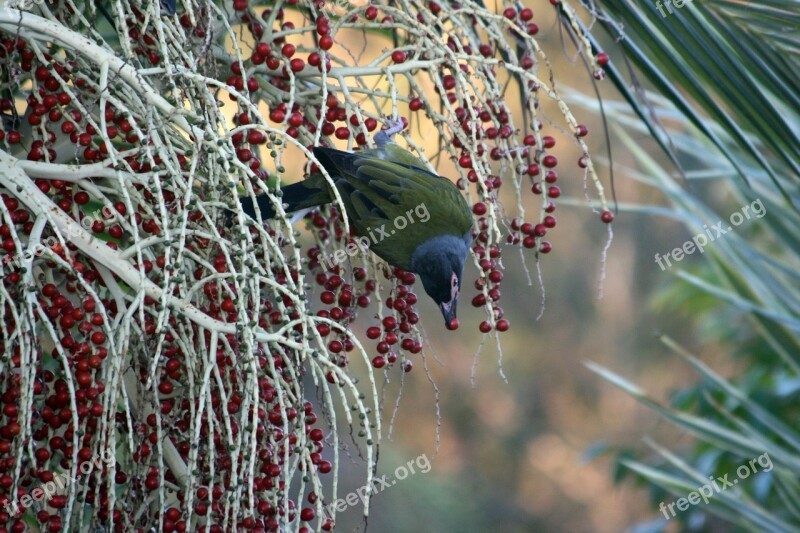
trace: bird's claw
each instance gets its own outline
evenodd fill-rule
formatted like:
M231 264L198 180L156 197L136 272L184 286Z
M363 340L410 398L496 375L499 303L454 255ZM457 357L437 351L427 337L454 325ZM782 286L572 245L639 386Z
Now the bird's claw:
M387 129L383 130L389 137L391 137L405 128L405 122L400 118L386 118L386 125Z
M387 118L385 123L386 129L380 131L375 134L374 139L378 147L383 147L387 142L391 142L393 136L401 131L405 128L405 124L402 119L398 118L397 119Z

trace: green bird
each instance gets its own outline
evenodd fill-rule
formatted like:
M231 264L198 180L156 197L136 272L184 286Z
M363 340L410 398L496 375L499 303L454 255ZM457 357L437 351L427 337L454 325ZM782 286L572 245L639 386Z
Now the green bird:
M361 241L371 240L370 249L389 264L419 275L426 292L440 308L448 329L457 329L456 311L464 264L471 244L472 215L469 206L455 185L449 180L425 170L423 162L408 151L391 142L392 136L403 129L403 122L389 122L389 129L377 133L374 138L378 148L351 153L323 147L314 147L313 153L330 175L342 199L350 225ZM335 197L323 175L316 172L303 181L283 188L281 200L288 213L333 202ZM275 209L267 195L258 195L256 199L262 218L275 217ZM253 200L247 197L241 199L242 208L249 217L256 218Z

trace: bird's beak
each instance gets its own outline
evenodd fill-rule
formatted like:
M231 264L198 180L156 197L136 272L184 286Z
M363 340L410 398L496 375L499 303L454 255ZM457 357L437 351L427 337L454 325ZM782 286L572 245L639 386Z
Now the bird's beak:
M454 330L458 328L458 322L456 314L457 308L457 298L453 298L450 302L444 302L440 304L440 308L445 322L445 326L450 330Z

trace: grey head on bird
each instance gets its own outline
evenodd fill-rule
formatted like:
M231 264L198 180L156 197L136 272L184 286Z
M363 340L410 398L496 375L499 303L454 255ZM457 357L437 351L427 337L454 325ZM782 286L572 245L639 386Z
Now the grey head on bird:
M421 160L392 141L392 137L404 127L402 121L389 121L388 129L378 132L374 138L377 147L351 153L325 147L315 147L312 152L330 176L342 200L349 223L358 237L373 237L370 249L389 264L419 275L426 292L441 309L447 329L457 329L457 304L465 262L471 245L472 215L466 200L451 181L427 170ZM335 202L335 197L328 182L321 173L312 173L306 180L282 188L281 200L287 213ZM250 196L240 198L243 210L251 218L256 218L256 204L263 219L273 218L277 211L267 194L261 194L253 200ZM394 229L394 221L404 217L409 224ZM414 212L429 214L426 220L413 220ZM374 239L377 228L384 228L379 239Z

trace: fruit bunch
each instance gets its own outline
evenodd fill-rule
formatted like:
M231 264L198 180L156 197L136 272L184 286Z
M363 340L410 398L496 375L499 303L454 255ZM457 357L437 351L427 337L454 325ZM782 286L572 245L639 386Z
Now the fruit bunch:
M475 219L472 254L478 273L472 303L486 312L477 326L485 334L505 332L511 325L500 306L503 252L514 247L549 254L560 182L555 131L547 132L539 111L543 99L557 101L566 129L585 155L571 168L595 186L603 223L613 219L583 140L588 129L575 120L553 84L548 58L535 41L539 29L532 10L507 4L498 14L471 0L458 3L411 1L404 10L392 4L287 0L265 9L245 0L212 3L179 2L175 17L162 11L158 2L95 3L63 0L22 11L0 8L0 269L0 354L0 531L113 529L119 531L331 530L336 518L322 512L333 501L340 431L350 432L366 461L366 480L371 480L381 435L380 402L372 372L411 372L423 346L414 274L382 265L366 251L328 268L320 259L353 245L348 221L334 205L307 214L307 232L296 231L285 216L258 226L236 212L233 225L223 223L237 195L275 193L275 182L317 170L310 148L321 143L352 150L367 146L387 114L427 131L424 152L410 135L404 139L411 149L436 159L470 199ZM501 204L498 193L504 187L540 198L537 213ZM522 98L522 116L514 116L506 99L511 92ZM605 59L583 49L598 78ZM357 360L371 377L363 384L350 373ZM353 48L363 37L374 43L367 58Z

